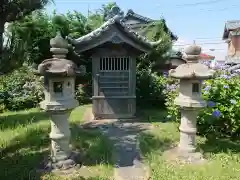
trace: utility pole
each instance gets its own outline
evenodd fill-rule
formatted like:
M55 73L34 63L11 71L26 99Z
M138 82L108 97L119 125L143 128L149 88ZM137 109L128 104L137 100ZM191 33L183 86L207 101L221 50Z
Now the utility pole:
M90 4L88 2L88 11L87 15L89 18L90 14Z

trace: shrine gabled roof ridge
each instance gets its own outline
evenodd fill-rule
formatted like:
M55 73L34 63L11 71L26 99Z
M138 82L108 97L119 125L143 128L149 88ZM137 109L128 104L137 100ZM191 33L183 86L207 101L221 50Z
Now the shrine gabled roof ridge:
M156 42L149 41L147 38L141 35L135 31L130 28L127 24L125 24L122 17L118 15L115 15L115 16L107 21L102 25L98 28L94 30L88 34L81 37L77 39L71 39L69 36L68 39L75 45L76 45L80 43L89 41L93 39L94 38L101 36L102 33L110 29L110 27L116 23L120 24L123 28L124 32L126 33L132 38L140 42L149 47L152 47L160 43L162 41L160 40Z
M146 24L150 24L151 22L151 25L155 25L158 20L156 20L149 18L145 16L139 15L141 14L136 13L131 9L129 9L126 14L123 18L124 23L126 20L127 22L127 18L130 17L131 17L131 16L146 22ZM172 33L174 32L170 32L172 31L166 26L166 27L169 31L170 35L171 33L171 37L174 41L174 39L177 40L177 36Z
M154 22L154 20L147 17L145 17L141 15L134 12L133 10L129 9L127 13L124 18L129 17L127 16L132 16L147 22Z

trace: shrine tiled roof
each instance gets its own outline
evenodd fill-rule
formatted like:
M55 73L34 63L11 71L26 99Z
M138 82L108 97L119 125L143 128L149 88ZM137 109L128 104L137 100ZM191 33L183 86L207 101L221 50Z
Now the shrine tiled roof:
M115 15L115 16L107 21L101 26L95 30L88 34L77 39L71 39L69 36L68 38L74 46L75 45L88 44L95 43L92 41L97 38L102 36L105 32L109 31L116 26L120 26L121 31L123 31L129 37L139 44L140 44L145 47L146 51L150 50L153 47L161 42L161 40L154 42L149 41L146 37L141 35L135 31L131 29L128 25L124 23L122 17L118 15Z
M154 21L154 20L147 17L145 17L136 13L131 9L129 9L124 18L125 19L126 19L130 16L135 17L138 19L142 19L141 20L146 22L149 23Z

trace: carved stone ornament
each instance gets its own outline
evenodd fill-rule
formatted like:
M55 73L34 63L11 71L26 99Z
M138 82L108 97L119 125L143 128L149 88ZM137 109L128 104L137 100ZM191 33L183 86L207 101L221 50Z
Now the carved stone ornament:
M106 21L114 17L114 16L118 16L123 17L124 13L119 7L115 5L116 6L113 6L109 12L107 13L109 14L105 14L105 21Z
M113 36L111 40L111 42L115 44L119 44L123 43L122 39L121 38L117 36Z
M67 49L69 45L68 46L68 42L64 39L62 37L60 32L58 32L56 36L57 37L55 37L50 40L50 44L52 48L58 48Z

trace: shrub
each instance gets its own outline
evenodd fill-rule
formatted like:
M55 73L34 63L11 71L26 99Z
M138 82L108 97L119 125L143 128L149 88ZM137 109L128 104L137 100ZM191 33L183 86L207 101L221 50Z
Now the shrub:
M165 99L165 104L168 114L167 118L171 120L174 120L179 121L180 119L180 112L178 108L179 107L174 104L174 100L177 96L179 92L179 80L178 80L168 77L168 79L166 85L165 84L163 92Z
M81 76L77 76L76 81L76 86L75 90L76 98L79 102L79 104L84 104L91 103L92 91L92 76L91 69L88 69L89 67L91 68L91 64L89 64L85 67L87 68L88 72L85 75Z
M32 71L27 67L23 67L8 74L0 76L0 112L7 110L17 110L26 109L30 108L37 107L40 101L44 100L43 87L43 82L41 81L39 76L34 75ZM90 102L91 94L92 90L91 81L89 77L87 77L91 75L87 75L86 77L81 77L76 80L76 98L80 104L85 104Z
M233 74L223 73L219 73L217 78L209 80L204 83L203 92L204 99L208 102L208 106L200 114L198 120L199 128L199 132L205 135L209 135L213 134L219 137L229 137L236 138L240 136L240 93L239 89L240 87L239 83L240 77Z
M76 89L75 93L76 95L76 99L78 100L80 105L90 103L91 101L92 87L90 83L90 85L88 84L78 84L77 86L76 84Z
M137 77L136 75L137 80L136 85L136 92L137 104L140 106L148 105L147 106L151 105L158 106L162 106L163 108L165 99L163 93L164 86L167 82L167 80L164 76L160 76L155 73L153 73L149 70L140 70L142 71L137 71Z
M239 137L240 133L240 93L239 89L240 87L239 83L240 77L235 74L230 74L224 71L217 71L216 78L204 81L203 84L202 94L208 105L199 114L197 124L198 122L198 133L207 136L212 135L220 137L228 137L235 138ZM178 88L179 86L177 80L173 83L167 85L164 92L167 98L165 104L168 110L168 118L174 119L179 122L180 118L179 108L174 104L174 100L178 94Z
M1 111L6 110L17 110L29 108L36 107L43 97L43 92L41 84L41 82L38 77L33 74L27 67L23 67L17 70L16 70L9 74L1 76L0 79L0 109Z

